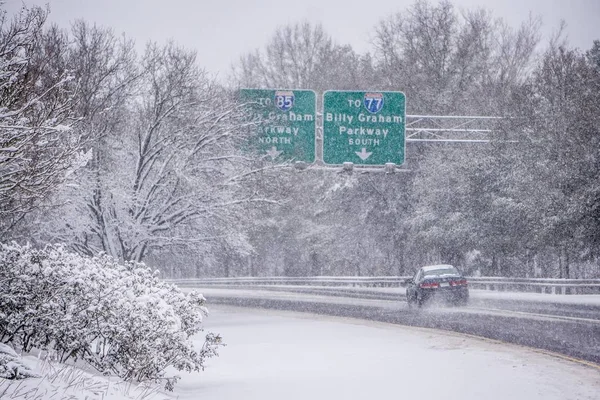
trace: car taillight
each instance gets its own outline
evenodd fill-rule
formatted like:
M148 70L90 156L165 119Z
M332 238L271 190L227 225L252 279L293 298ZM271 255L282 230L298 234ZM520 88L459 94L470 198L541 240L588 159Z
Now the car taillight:
M439 286L439 284L437 283L421 283L420 286L420 288L438 288Z
M451 281L450 284L452 286L460 286L467 285L467 280L465 279L461 279L463 280Z

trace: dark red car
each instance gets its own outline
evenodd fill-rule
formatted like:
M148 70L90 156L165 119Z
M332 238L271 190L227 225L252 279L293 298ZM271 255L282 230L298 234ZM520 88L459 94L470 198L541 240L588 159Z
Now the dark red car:
M413 307L415 304L420 307L435 297L442 300L450 302L456 305L467 305L469 297L468 283L465 277L453 266L444 264L421 267L415 274L413 278L407 280L406 296L409 307Z

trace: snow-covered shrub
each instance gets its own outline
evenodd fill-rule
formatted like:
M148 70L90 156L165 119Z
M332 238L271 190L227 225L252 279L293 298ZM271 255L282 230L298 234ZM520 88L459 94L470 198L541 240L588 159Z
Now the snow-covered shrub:
M23 364L20 357L16 354L12 348L4 344L0 343L0 378L11 379L15 380L28 378L31 377L40 377L30 369L27 365Z
M178 377L165 375L165 369L171 365L178 370L197 371L203 369L205 359L214 355L221 341L219 335L207 334L203 348L195 349L190 338L201 330L203 316L207 314L204 297L197 293L182 293L176 286L164 283L143 264L130 262L121 265L109 256L90 258L71 253L60 246L50 246L42 250L14 244L3 244L0 249L0 343L9 343L27 352L34 348L54 352L60 360L84 360L103 373L117 375L125 380L146 381L164 381L167 388L171 390Z

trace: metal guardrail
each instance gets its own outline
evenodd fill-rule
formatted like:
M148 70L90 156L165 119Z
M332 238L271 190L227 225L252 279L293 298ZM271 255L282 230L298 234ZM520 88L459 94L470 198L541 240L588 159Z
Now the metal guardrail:
M481 277L473 278L468 278L473 288L480 289L501 291L530 292L558 294L600 294L600 279L562 279L540 278L512 278L490 277Z
M317 276L315 277L243 277L221 278L185 279L167 279L166 281L182 286L192 287L211 286L273 286L277 285L353 287L404 287L407 276L386 276L370 277L338 276L334 277L326 276ZM600 294L600 279L564 279L530 278L478 277L467 277L470 288L497 291L528 292L559 294Z

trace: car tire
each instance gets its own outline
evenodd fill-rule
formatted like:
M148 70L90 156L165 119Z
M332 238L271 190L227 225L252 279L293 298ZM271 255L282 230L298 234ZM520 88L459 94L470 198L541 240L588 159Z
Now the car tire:
M412 301L412 296L408 295L406 296L407 300L408 308L413 310L415 301L413 299Z
M469 299L468 297L460 297L456 302L455 304L458 306L463 306L463 307L468 305Z

